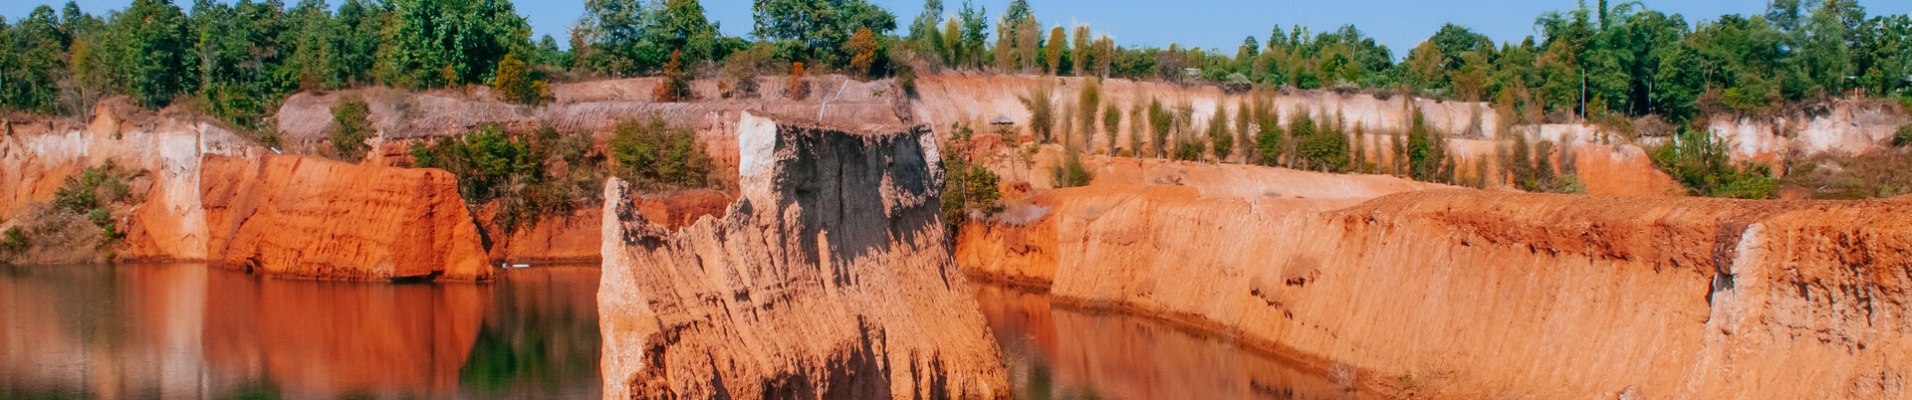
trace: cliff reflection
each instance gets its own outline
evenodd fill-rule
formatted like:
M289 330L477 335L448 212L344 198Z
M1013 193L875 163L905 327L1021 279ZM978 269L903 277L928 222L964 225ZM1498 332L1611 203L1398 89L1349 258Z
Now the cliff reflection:
M289 397L294 398L597 397L597 334L594 301L597 274L594 268L543 268L514 270L508 280L494 285L402 285L275 280L197 265L124 266L0 267L0 397L160 398Z
M1140 317L1077 311L1052 307L1049 296L1016 289L977 283L974 287L984 314L1004 350L1018 399L1349 399L1366 396L1344 390L1330 378L1301 371L1273 357L1247 350L1223 338L1206 337Z

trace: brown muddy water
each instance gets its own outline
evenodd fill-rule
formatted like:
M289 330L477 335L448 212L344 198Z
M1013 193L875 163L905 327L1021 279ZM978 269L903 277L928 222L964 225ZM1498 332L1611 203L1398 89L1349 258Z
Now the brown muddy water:
M595 303L599 274L595 267L539 267L511 270L505 280L487 285L347 283L273 279L197 264L160 265L0 267L0 399L353 398L587 399L600 397L599 336ZM1301 372L1274 358L1248 351L1224 339L1211 338L1143 318L1053 308L1047 296L978 283L976 298L1003 348L1018 399L1353 399L1334 379Z

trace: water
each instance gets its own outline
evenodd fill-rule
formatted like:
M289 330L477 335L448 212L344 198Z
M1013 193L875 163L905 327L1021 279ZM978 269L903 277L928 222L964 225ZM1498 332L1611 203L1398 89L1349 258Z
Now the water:
M1084 312L1054 307L1047 295L976 283L977 295L986 319L1002 345L1017 399L1355 399L1375 396L1347 391L1347 385L1325 376L1304 372L1273 356L1247 350L1226 339L1203 336L1154 320L1118 314Z
M600 397L598 362L600 341L594 300L599 277L596 267L540 267L510 270L508 279L487 285L350 283L272 279L193 264L160 265L0 267L0 398L202 399L207 398L403 398L531 398L594 399ZM1278 359L1245 350L1224 339L1206 337L1142 318L1081 312L1051 307L1048 296L979 284L977 297L984 314L1003 346L1018 399L1346 399L1356 397L1328 378L1297 371Z
M598 358L600 342L595 309L596 269L571 267L513 269L509 280L489 285L348 283L272 279L201 265L0 267L0 398L481 398L599 398Z

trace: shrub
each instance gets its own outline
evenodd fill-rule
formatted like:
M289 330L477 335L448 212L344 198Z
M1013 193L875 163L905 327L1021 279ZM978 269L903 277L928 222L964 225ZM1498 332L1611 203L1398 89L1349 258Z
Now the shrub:
M1053 132L1056 120L1052 94L1053 89L1045 83L1033 86L1026 95L1019 98L1020 100L1031 113L1029 125L1033 134L1038 141L1046 143L1054 141Z
M1228 113L1225 107L1219 107L1210 123L1208 136L1214 148L1214 156L1219 161L1226 161L1234 148L1234 135L1230 130L1230 123L1228 119Z
M1182 161L1199 161L1204 153L1205 147L1201 142L1192 140L1177 145L1174 154L1174 159Z
M1162 105L1159 100L1151 100L1148 110L1149 124L1151 131L1151 147L1157 157L1164 157L1170 155L1167 146L1167 140L1173 126L1173 114Z
M1103 114L1103 118L1104 132L1107 139L1108 147L1108 153L1112 155L1116 154L1117 143L1118 139L1118 131L1122 117L1122 111L1118 105L1111 102L1106 108Z
M1258 119L1258 131L1255 142L1259 165L1270 166L1278 165L1283 147L1283 138L1285 134L1279 124L1279 111L1273 109L1264 105Z
M692 76L683 63L683 54L681 50L673 50L669 60L663 67L663 73L664 81L653 89L653 98L660 102L674 102L691 100L693 96L690 87Z
M26 251L31 246L29 238L24 230L19 227L14 227L9 229L5 232L4 237L0 237L0 256L9 256L19 254Z
M1893 137L1892 142L1893 146L1900 147L1912 146L1912 124L1900 126Z
M83 216L95 210L108 207L114 204L129 200L130 186L124 181L139 174L120 170L110 158L99 166L85 169L78 176L68 177L61 188L56 192L53 203L57 208L67 210Z
M1083 87L1078 94L1077 105L1079 119L1078 123L1085 139L1084 148L1093 150L1092 142L1096 132L1095 126L1098 121L1097 112L1100 108L1101 94L1100 84L1095 79L1085 79ZM1113 127L1105 127L1105 129L1113 130Z
M1088 185L1092 180L1092 173L1085 168L1077 151L1073 148L1068 148L1065 152L1063 159L1052 171L1053 176L1057 188L1079 187Z
M971 215L996 213L1002 209L999 188L1000 177L981 165L977 165L967 158L974 131L966 125L958 124L952 126L953 133L947 148L953 150L953 156L942 160L946 176L941 200L944 222L952 237L959 232L962 222L968 220Z
M1303 160L1308 168L1328 172L1344 172L1350 163L1349 150L1349 142L1347 136L1336 129L1329 129L1308 135L1296 135L1297 141L1297 156Z
M604 155L592 153L593 143L589 135L580 134L564 135L548 126L529 134L510 134L495 126L485 126L462 137L441 139L435 142L415 144L411 152L418 167L443 169L458 177L460 193L468 206L474 209L494 201L498 203L496 222L507 234L525 226L533 226L546 216L568 214L578 207L598 200L595 194L608 174L604 166Z
M535 105L541 105L549 101L552 95L547 81L534 77L528 65L514 54L508 54L498 62L491 84L494 94L501 100L522 104Z
M744 50L731 53L723 60L723 78L719 83L720 94L726 98L748 99L759 97L758 75L770 69L773 49L768 43L760 42Z
M1728 147L1706 132L1687 130L1680 134L1675 144L1660 146L1650 153L1655 165L1682 183L1695 195L1752 199L1770 198L1778 180L1764 164L1750 163L1736 165L1730 161Z
M657 190L705 187L710 184L710 174L714 168L702 142L691 129L671 126L660 116L652 116L648 121L628 120L617 125L616 134L611 143L612 159L616 161L615 175L640 187Z
M458 138L441 139L429 145L416 143L411 152L418 167L443 169L458 177L460 193L469 205L483 204L503 196L520 193L520 185L535 184L538 180L539 161L534 159L527 143L513 139L498 126L488 125Z
M364 142L373 135L374 131L368 120L369 108L365 101L357 96L349 96L342 99L332 110L333 124L328 135L335 151L334 159L355 163L362 161L370 147Z

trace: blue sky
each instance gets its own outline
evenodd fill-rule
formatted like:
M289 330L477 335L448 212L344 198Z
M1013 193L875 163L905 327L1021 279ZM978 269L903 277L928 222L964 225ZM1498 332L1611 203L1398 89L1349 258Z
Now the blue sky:
M1275 25L1306 24L1318 32L1351 23L1393 49L1398 57L1436 31L1444 23L1451 22L1470 27L1499 41L1511 41L1535 34L1532 23L1542 12L1575 8L1574 0L1460 0L1434 1L1338 0L1324 1L1265 0L1182 1L1140 0L1029 0L1038 18L1048 24L1085 23L1116 38L1120 44L1165 46L1170 43L1233 50L1248 34L1264 41ZM565 33L583 12L583 0L515 0L519 12L528 16L537 35L550 34L563 42ZM1690 23L1731 13L1748 14L1764 12L1765 0L1645 0L1647 8L1685 15ZM751 0L705 0L706 12L730 35L747 35L751 27ZM902 29L922 8L922 0L871 0L896 14ZM1912 14L1912 0L1859 0L1870 14ZM0 14L11 20L22 17L38 4L62 4L66 1L6 0L0 4ZM132 0L78 0L83 10L97 14L127 6ZM998 15L1011 0L977 0L992 15ZM944 0L951 13L961 6L961 0ZM174 0L188 8L191 0Z

